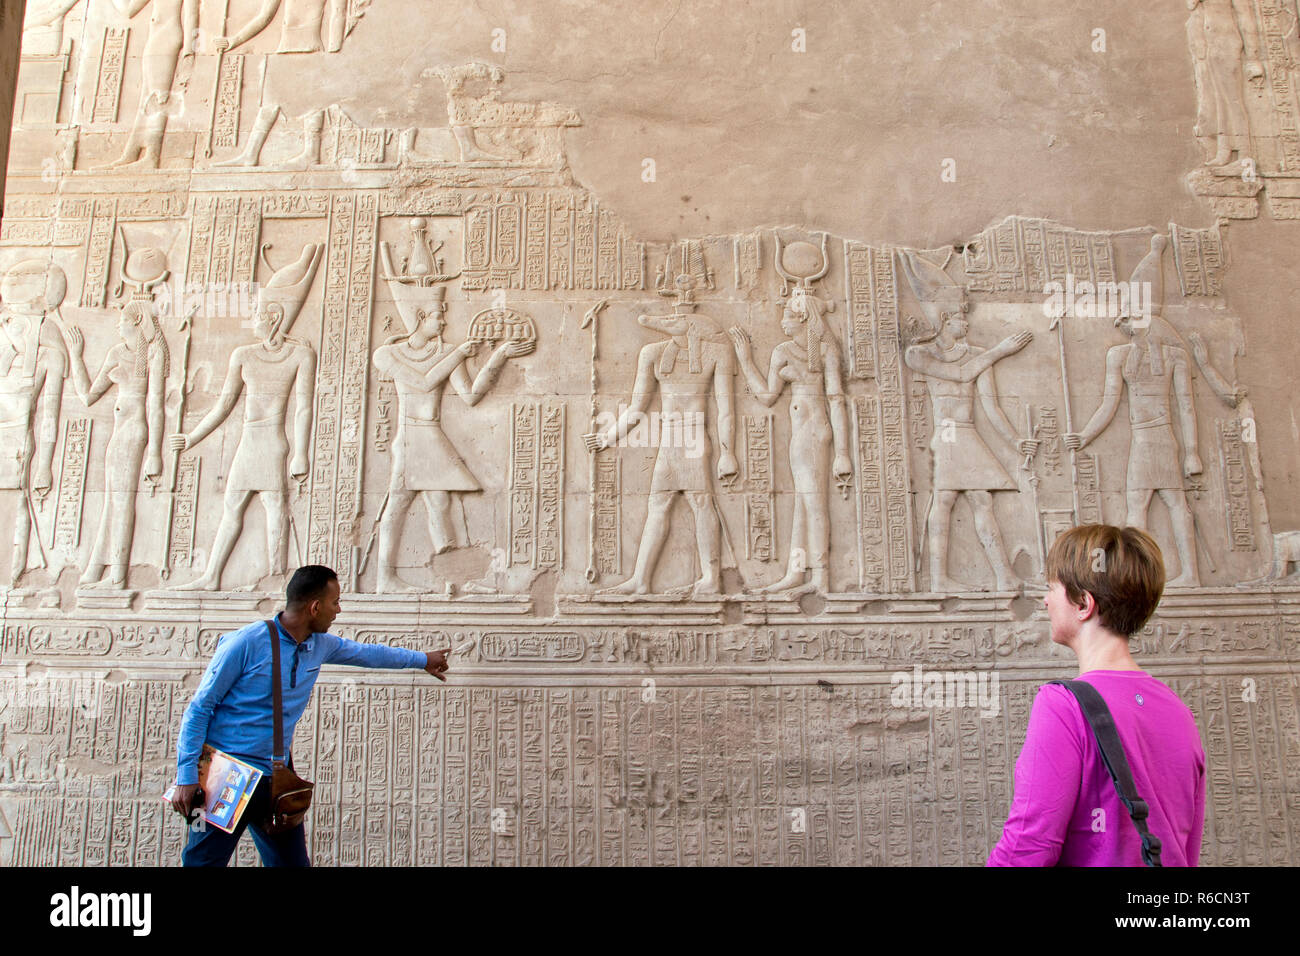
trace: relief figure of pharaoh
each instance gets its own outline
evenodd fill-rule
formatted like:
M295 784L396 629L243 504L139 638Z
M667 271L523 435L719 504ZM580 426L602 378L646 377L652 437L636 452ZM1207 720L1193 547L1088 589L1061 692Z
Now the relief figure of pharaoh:
M904 271L930 324L928 331L914 338L903 354L906 365L924 379L931 400L934 432L930 446L933 453L932 502L927 516L930 586L934 592L948 593L970 589L947 575L951 513L959 495L965 495L973 513L977 536L994 573L998 591L1014 591L1023 584L1010 566L993 507L992 491L1018 491L1018 487L975 428L974 413L976 396L999 437L1022 454L1035 454L1039 441L1017 437L998 400L992 365L1024 348L1033 338L1028 330L1013 334L988 351L967 342L969 305L964 292L938 266L910 253L901 254Z
M813 294L805 284L796 285L782 309L781 327L788 339L773 350L765 378L754 363L749 338L739 326L729 330L739 366L754 397L766 407L773 407L789 383L791 394L789 459L795 490L790 552L786 574L777 582L761 590L767 593L785 592L793 598L814 591L824 594L830 591L829 570L830 530L829 489L832 478L846 481L853 471L849 454L849 430L839 345L823 319L833 304ZM788 251L798 254L803 246L818 250L807 242L792 244Z
M126 586L135 524L135 508L141 474L156 480L164 471L161 453L165 424L164 402L170 367L170 353L150 289L168 276L162 251L146 248L131 254L123 268L123 279L138 287L118 314L118 331L122 341L109 350L94 381L90 380L84 360L84 338L75 325L67 331L75 387L84 404L91 407L116 385L113 431L105 452L105 501L92 551L79 585L120 590Z
M409 296L396 300L409 333L377 348L372 359L377 370L394 382L398 406L398 423L393 442L391 478L380 522L377 591L381 593L412 593L430 590L404 582L397 573L398 548L402 526L417 496L424 502L435 555L469 544L463 521L457 523L452 506L454 493L482 490L480 485L440 426L445 388L449 382L468 406L475 406L491 390L507 360L532 353L534 342L502 342L471 382L466 363L476 352L479 344L471 340L453 348L444 344L442 336L446 326L445 285L425 287L425 308L415 308ZM386 249L382 250L390 274L396 274Z
M259 289L252 327L260 342L236 348L231 354L225 382L216 405L189 434L172 434L167 441L173 451L195 447L231 415L243 391L247 388L242 429L227 479L223 512L206 571L198 580L177 588L189 590L219 590L222 574L243 528L243 514L255 494L259 496L266 512L268 572L277 576L287 570L290 511L289 477L304 481L308 473L317 356L309 344L287 337L308 295L325 247L308 243L297 261L274 272L268 283ZM291 397L295 404L292 448L284 430Z

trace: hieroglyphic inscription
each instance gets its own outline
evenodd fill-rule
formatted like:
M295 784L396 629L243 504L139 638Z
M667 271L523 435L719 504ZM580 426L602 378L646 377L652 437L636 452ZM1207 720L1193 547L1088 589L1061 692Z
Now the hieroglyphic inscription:
M334 514L335 526L333 567L343 580L352 581L355 571L353 543L362 506L361 480L364 451L370 360L370 321L373 303L374 266L378 224L377 199L372 193L356 196L355 218L348 278L347 309L339 426L338 467Z
M913 534L912 507L905 425L905 403L901 365L901 346L897 310L897 284L892 253L873 250L871 264L873 313L877 356L877 380L880 402L880 440L884 464L884 497L890 590L897 593L915 589L915 578L911 556Z
M582 635L572 632L545 631L541 632L491 632L483 634L478 642L484 661L565 661L574 662L583 660L586 655L587 641Z
M616 289L620 286L621 274L619 256L620 241L618 227L611 213L607 209L598 209L597 230L597 265L596 288L601 289Z
M93 420L89 418L68 418L64 423L61 464L54 527L50 547L70 552L79 546L86 474Z
M756 232L737 236L733 239L734 285L738 291L747 291L757 287L761 266L762 244L760 234Z
M356 215L356 197L340 193L331 198L326 261L324 312L318 356L318 364L307 550L309 562L330 565L335 551L333 541L341 418L345 339L348 311L348 297L353 248L352 240Z
M488 288L519 288L524 285L520 270L523 261L524 213L522 198L510 194L496 198L493 208L493 221L492 264L488 279Z
M595 223L596 213L592 199L580 196L574 198L573 215L573 228L571 239L573 246L573 263L572 280L574 288L585 289L595 289L595 244L596 240Z
M314 863L367 866L406 862L550 865L902 863L976 865L985 860L1009 805L1011 772L1040 677L1002 681L999 710L986 717L973 708L892 708L888 684L837 687L662 684L650 699L637 688L478 686L442 690L323 679L299 725L297 754L317 782L309 833ZM90 864L140 865L177 858L184 832L144 808L155 804L186 696L175 680L150 679L104 687L98 708L30 707L7 714L8 757L18 740L26 752L0 784L13 804L14 865ZM1283 864L1293 852L1285 795L1300 778L1295 679L1282 673L1261 675L1258 702L1244 701L1229 673L1177 679L1173 688L1197 714L1208 757L1205 864ZM73 755L84 755L116 771L68 775L58 768Z
M117 215L120 221L143 220L169 220L183 218L188 207L188 197L182 192L160 190L119 196L117 203Z
M540 435L536 492L537 514L537 543L534 567L545 569L558 569L563 567L564 497L563 481L564 471L564 447L566 406L560 402L545 402L541 409Z
M549 287L547 274L548 260L548 234L551 218L548 213L548 194L533 192L526 196L526 226L524 260L524 287L531 290L545 289Z
M1210 229L1189 229L1170 222L1174 259L1183 296L1217 296L1221 294L1221 281L1225 264L1221 232L1217 227Z
M394 432L393 421L397 400L395 388L390 380L380 378L376 396L376 414L372 434L374 449L380 453L387 453Z
M769 414L761 416L744 415L744 425L746 494L745 499L746 559L762 561L774 561L775 509L775 498L773 474L773 415Z
M213 233L215 227L216 199L199 196L194 198L190 217L190 243L186 269L187 286L195 292L198 286L206 281L212 253Z
M1277 158L1279 171L1294 175L1300 172L1300 119L1297 115L1296 91L1293 83L1294 53L1291 47L1295 40L1297 14L1295 5L1277 0L1258 0L1268 80L1272 96L1276 135L1281 149Z
M444 862L448 865L468 865L466 844L469 816L467 783L468 753L470 743L468 731L468 689L451 688L446 691L443 714L445 729L443 806L444 810Z
M1250 499L1251 477L1246 452L1243 444L1241 420L1229 419L1219 421L1220 461L1224 485L1224 513L1226 522L1228 542L1232 551L1254 551L1256 546Z
M1110 282L1115 280L1114 254L1109 234L1082 232L1045 220L1013 216L986 230L964 248L963 254L969 289L976 292L1019 293L1040 293L1048 282L1064 282L1072 275L1075 281Z
M188 568L192 565L197 513L197 502L201 459L196 456L185 456L177 464L175 491L173 495L174 514L170 538L167 544L171 568Z
M92 106L91 123L117 123L120 96L126 57L126 52L130 31L130 27L114 28L106 27L103 34L102 49L98 78Z
M1035 423L1038 429L1037 436L1041 443L1041 459L1044 475L1056 476L1062 474L1062 456L1058 418L1055 406L1040 405L1038 409L1038 418Z
M600 575L621 573L621 460L617 455L595 455L594 492L596 501L595 516L595 568Z
M512 404L510 471L510 501L508 521L509 564L535 566L537 545L536 513L538 476L538 404L525 402Z
M573 288L573 226L574 206L572 197L565 195L552 196L549 206L549 243L547 251L549 284L549 288Z
M258 248L261 231L261 203L257 198L245 197L240 199L238 208L232 257L232 282L251 284L255 275Z
M216 106L212 134L212 146L217 147L235 147L237 143L244 58L244 54L228 54L222 59L221 68L216 87Z
M355 527L361 508L361 485L370 345L370 318L373 296L373 271L378 222L378 203L374 194L340 195L332 197L325 285L325 313L320 340L308 536L308 559L333 566L342 581L351 583L355 574L354 547Z
M909 380L908 393L908 423L912 449L918 454L923 454L928 447L930 433L929 414L930 403L926 382L919 376L914 376Z
M262 195L262 214L264 218L324 218L329 215L331 207L330 195L323 193L275 192Z
M856 396L853 407L854 440L857 453L856 471L857 481L858 558L860 588L865 591L882 592L887 590L886 560L884 550L885 535L883 519L883 490L879 438L879 401L873 396Z
M113 198L95 199L93 216L86 243L84 281L80 304L82 308L104 308L109 265L116 226L116 204Z
M1077 457L1079 489L1079 507L1078 524L1102 524L1101 491L1098 456L1094 454L1078 453Z
M857 244L845 244L845 266L846 298L849 304L849 351L852 377L872 380L876 373L875 342L875 317L871 295L872 287L871 249Z

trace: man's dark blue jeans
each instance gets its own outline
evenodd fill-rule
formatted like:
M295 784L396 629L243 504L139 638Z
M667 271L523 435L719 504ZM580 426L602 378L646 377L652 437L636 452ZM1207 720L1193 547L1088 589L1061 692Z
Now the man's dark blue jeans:
M301 824L285 832L274 835L267 834L262 828L269 816L270 794L270 777L263 775L233 833L228 833L212 825L190 833L182 858L182 866L206 866L223 867L227 865L245 829L251 834L264 866L271 867L305 867L311 865L307 852L305 824Z

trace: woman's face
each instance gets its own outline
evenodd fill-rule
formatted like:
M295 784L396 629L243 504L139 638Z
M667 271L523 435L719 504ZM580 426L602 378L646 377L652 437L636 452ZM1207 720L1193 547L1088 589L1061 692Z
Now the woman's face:
M118 326L119 334L123 341L129 345L134 345L135 343L137 324L134 320L133 315L130 311L124 309L119 313Z
M781 323L782 330L788 337L793 338L797 336L803 327L804 321L804 317L795 313L788 305L783 311Z
M1052 642L1068 646L1079 628L1078 614L1080 609L1070 601L1063 584L1059 581L1050 581L1047 593L1044 598L1044 605L1048 613L1051 630Z

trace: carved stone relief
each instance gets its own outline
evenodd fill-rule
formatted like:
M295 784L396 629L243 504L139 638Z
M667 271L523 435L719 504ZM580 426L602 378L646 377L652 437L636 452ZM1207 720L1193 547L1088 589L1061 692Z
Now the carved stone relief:
M352 0L193 4L172 0L29 3L10 180L0 238L0 495L6 495L0 598L0 710L0 861L23 863L171 863L182 833L158 803L186 695L223 633L277 607L289 568L324 562L341 576L345 637L404 646L452 646L454 682L430 688L393 673L326 673L301 727L298 758L318 782L310 833L317 863L980 863L996 838L1035 685L1065 672L1041 609L1046 551L1060 530L1093 520L1147 526L1164 548L1171 579L1159 614L1134 641L1198 714L1212 764L1207 863L1291 861L1300 834L1263 825L1296 794L1300 536L1271 526L1255 408L1241 370L1251 325L1228 301L1232 225L1263 198L1286 218L1293 95L1283 3L1196 2L1187 23L1205 164L1190 179L1217 219L1092 229L1014 214L937 249L783 222L716 235L639 236L571 169L566 135L601 118L517 93L494 63L430 58L425 75L442 88L420 125L391 126L366 103L333 103L302 76L330 69L383 23L378 6ZM890 675L917 667L1001 676L1004 692L993 709L891 706ZM1248 666L1265 704L1246 712L1236 688ZM32 697L31 662L58 669ZM64 706L90 686L93 707Z

